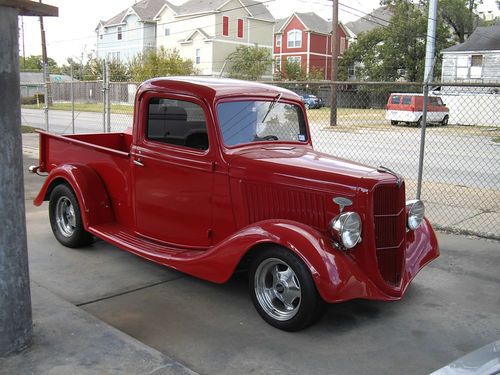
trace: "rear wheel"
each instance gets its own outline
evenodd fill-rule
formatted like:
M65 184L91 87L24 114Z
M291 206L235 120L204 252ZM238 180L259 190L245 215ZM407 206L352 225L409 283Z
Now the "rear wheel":
M287 249L276 246L264 251L255 257L250 268L249 289L255 308L264 320L271 325L277 328L288 331L296 331L304 328L315 322L323 315L326 305L317 292L313 279L309 271L301 259Z
M76 198L71 188L64 184L60 184L53 189L50 196L49 211L50 222L54 235L59 242L65 246L73 248L85 246L92 242L93 236L85 230L82 222L80 209Z
M441 122L441 125L446 126L448 123L449 117L450 116L446 115Z

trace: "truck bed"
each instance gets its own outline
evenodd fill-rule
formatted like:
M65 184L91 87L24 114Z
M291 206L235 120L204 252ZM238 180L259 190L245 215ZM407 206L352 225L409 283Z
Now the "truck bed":
M87 134L69 135L58 135L40 131L40 140L39 171L49 173L55 168L63 166L72 166L82 165L92 168L100 178L107 192L117 222L127 225L130 219L130 193L125 187L131 187L129 153L131 145L131 135L126 133Z

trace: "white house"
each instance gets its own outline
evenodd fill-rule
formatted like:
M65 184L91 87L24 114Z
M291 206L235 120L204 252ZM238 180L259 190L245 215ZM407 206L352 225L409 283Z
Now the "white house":
M239 46L257 46L268 48L272 53L274 18L263 4L252 0L189 0L179 6L175 6L167 2L158 12L154 19L157 23L157 47L163 46L168 49L176 48L183 58L191 59L201 75L219 75L226 64L227 57Z
M465 82L500 83L500 25L485 27L478 27L464 43L458 44L443 50L442 53L443 58L442 63L442 72L441 76L442 82Z
M95 30L97 39L97 58L113 59L127 62L138 54L147 52L156 48L156 22L154 18L160 10L167 2L164 0L142 0L122 11L107 21L100 21Z

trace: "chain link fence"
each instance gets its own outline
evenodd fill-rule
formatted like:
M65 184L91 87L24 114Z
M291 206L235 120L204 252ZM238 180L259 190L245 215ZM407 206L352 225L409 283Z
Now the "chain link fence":
M427 215L436 228L466 234L471 234L496 239L500 239L500 84L439 84L430 85L425 136L421 197L426 204ZM327 82L270 82L275 85L287 88L304 97L314 146L317 150L376 167L384 166L403 175L406 181L407 199L417 196L420 149L422 141L421 119L423 110L422 83L399 83L337 82L337 118L333 125L330 118L330 104L331 84ZM108 86L101 81L96 82L54 83L51 88L54 104L49 113L49 130L59 133L72 133L71 90L73 91L75 132L123 131L132 125L133 102L138 83L112 83ZM22 111L23 124L44 128L43 111L32 106L25 106ZM108 100L110 109L108 118L107 104Z

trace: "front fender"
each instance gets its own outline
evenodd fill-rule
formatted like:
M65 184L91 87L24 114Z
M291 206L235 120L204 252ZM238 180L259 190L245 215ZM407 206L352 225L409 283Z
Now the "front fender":
M347 300L357 298L361 295L370 295L374 298L380 297L380 292L347 254L331 247L329 238L313 228L298 222L283 220L266 220L247 226L195 259L191 258L185 262L181 260L174 266L184 272L215 282L222 283L227 281L231 276L242 258L252 249L260 249L257 245L268 244L276 244L288 249L297 255L306 265L310 271L319 293L325 301L330 302Z
M60 183L65 183L69 184L75 194L78 201L84 226L87 231L90 226L102 223L113 221L114 217L109 198L102 180L96 172L88 166L80 164L64 164L53 169L48 176L34 202L34 206L40 206L44 201L49 200L51 191Z

